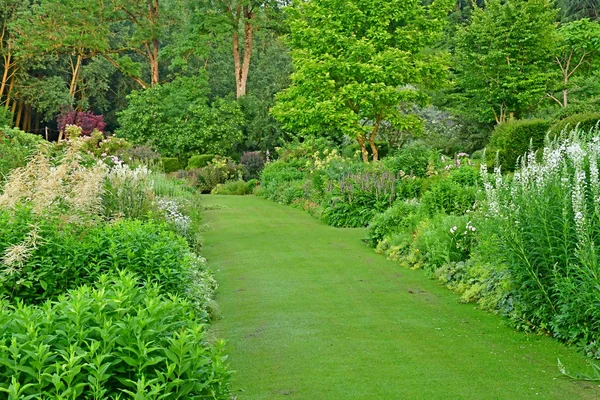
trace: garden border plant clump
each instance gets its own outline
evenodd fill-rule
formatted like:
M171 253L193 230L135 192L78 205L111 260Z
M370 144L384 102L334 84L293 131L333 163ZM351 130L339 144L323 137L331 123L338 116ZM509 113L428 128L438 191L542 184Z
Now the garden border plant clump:
M27 163L11 170L0 192L0 258L0 351L5 355L0 361L0 392L11 398L36 398L40 397L105 399L111 398L182 399L205 398L230 399L229 376L223 342L211 342L206 338L205 327L214 311L213 298L217 285L203 258L196 253L200 246L200 207L195 190L149 170L145 166L129 167L118 155L128 144L122 140L111 150L105 146L98 156L97 151L108 139L98 140L97 133L82 138L77 127L67 127L69 141L42 145Z

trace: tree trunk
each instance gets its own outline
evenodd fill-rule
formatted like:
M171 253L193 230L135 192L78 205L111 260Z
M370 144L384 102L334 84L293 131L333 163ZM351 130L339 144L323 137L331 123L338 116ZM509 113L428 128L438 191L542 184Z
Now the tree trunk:
M255 14L249 6L238 6L236 10L236 14L233 19L234 28L233 35L233 51L236 86L236 98L240 98L246 95L247 91L247 83L250 65L253 46L253 40L254 28L251 21L255 18ZM244 28L243 32L244 36L244 45L243 54L240 53L240 36L238 31L240 19L243 15Z
M14 125L15 125L16 128L19 128L20 126L23 109L23 103L22 101L18 101L18 109Z
M374 162L378 161L378 150L376 145L375 142L376 135L377 135L381 120L379 119L378 118L369 137L369 143L372 150L372 158Z
M2 81L0 83L0 100L1 100L4 94L9 77L9 74L11 66L11 55L9 52L7 55L3 57L4 59L4 69L2 77Z
M35 117L34 134L35 132L37 135L40 130L40 115L36 112L34 113Z
M25 109L23 125L23 131L28 132L31 130L31 106L27 105L26 104Z
M12 91L14 86L14 79L15 81L14 75L14 71L11 78L10 77L10 82L7 94L6 100L5 107L8 111L9 108L9 105L11 98ZM13 105L12 113L14 113L14 107Z
M236 98L240 99L240 90L241 68L241 63L239 45L239 35L237 31L234 31L233 36L233 47L234 69L235 74L236 92Z
M357 138L357 140L360 146L363 162L368 163L369 163L369 155L367 150L364 136L360 133Z
M71 60L71 62L72 76L69 88L69 93L74 100L75 96L77 89L77 83L81 67L82 60L82 56L79 54L76 61L75 65L73 65Z
M151 53L149 54L149 58L151 66L151 85L152 87L160 83L159 70L159 59L160 43L158 39L153 39L151 49Z

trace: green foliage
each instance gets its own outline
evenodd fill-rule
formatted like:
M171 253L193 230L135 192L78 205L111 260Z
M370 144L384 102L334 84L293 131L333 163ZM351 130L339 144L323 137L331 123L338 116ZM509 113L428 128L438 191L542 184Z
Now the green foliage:
M230 373L226 369L223 343L209 344L201 324L194 319L191 305L178 297L164 297L156 285L143 286L132 274L121 272L118 277L100 276L95 288L83 286L41 306L10 305L3 303L0 307L0 347L3 357L0 367L0 391L5 392L8 398L21 399L48 396L54 398L82 398L97 399L120 398L125 392L133 398L156 399L228 399Z
M385 239L403 231L412 231L416 226L416 222L420 219L419 216L420 207L417 203L408 201L397 201L389 208L383 212L375 216L368 226L366 241L370 246L375 247Z
M395 201L397 180L394 174L384 169L366 168L360 172L340 174L333 182L330 189L326 190L323 202L323 210L322 217L324 221L330 225L340 227L366 227L375 215L387 209Z
M543 330L564 341L579 344L592 356L600 357L600 315L597 308L589 306L597 301L598 277L598 234L600 227L597 198L600 188L597 180L600 157L597 131L590 133L575 130L566 140L560 139L548 144L538 159L531 153L515 175L515 179L507 179L497 174L487 177L485 210L495 228L494 240L484 249L488 258L504 264L514 285L511 292L512 309L510 315L520 329Z
M429 190L424 193L422 197L422 203L427 213L432 216L441 213L456 215L462 215L472 208L477 198L478 188L471 186L466 186L451 179L442 179L435 180L430 186Z
M4 107L0 107L0 127L11 127L12 123L13 116L11 112Z
M554 93L560 90L561 94L549 95L553 100L565 108L575 101L586 101L598 95L598 86L590 78L593 74L594 66L598 64L600 53L600 24L586 19L582 19L561 24L557 30L558 41L556 62L557 72L556 82L553 88Z
M233 160L229 158L216 156L208 165L202 168L188 171L188 174L203 193L210 193L218 184L222 184L228 181L241 178L242 171L240 166L236 164Z
M192 155L188 161L187 168L188 170L193 169L201 168L206 166L214 159L215 155L213 154L205 154L201 155Z
M29 156L35 152L43 141L41 137L26 133L19 130L0 126L0 184L12 169L25 166Z
M229 155L242 137L241 126L243 122L243 116L237 102L219 99L209 103L207 85L204 78L179 78L170 83L155 86L150 89L133 92L129 97L129 106L119 114L120 127L117 134L135 143L151 145L167 156L183 156L191 153Z
M485 8L474 8L471 24L461 30L458 35L455 61L458 71L458 86L462 109L478 121L502 123L513 115L517 118L522 118L539 104L539 99L546 95L547 85L552 75L551 63L554 59L556 42L555 31L556 11L549 0L491 0L486 2Z
M223 184L218 184L213 190L212 188L211 194L226 195L247 195L251 193L252 188L249 183L241 180L235 181L230 181Z
M361 152L359 143L354 143L344 147L342 150L342 155L347 158L354 158L358 156L360 157ZM381 159L387 157L390 152L390 147L389 143L385 142L377 141L375 143L377 147L380 160ZM369 146L367 149L368 154L371 159L373 155L372 150Z
M150 178L150 171L145 167L139 167L132 169L124 165L116 165L109 170L105 179L105 189L102 195L102 213L108 219L115 218L148 219L152 213L156 211L154 200L153 182Z
M587 113L571 115L554 123L550 128L550 132L552 136L560 135L562 133L568 134L569 132L578 128L583 131L588 132L593 129L596 128L600 120L600 113L592 112L587 112Z
M406 174L418 177L424 177L427 175L428 169L431 165L436 166L440 166L440 155L435 151L427 147L418 145L414 146L409 146L399 150L382 161L383 165L395 173L402 171Z
M160 158L160 162L162 166L162 170L166 173L170 173L179 171L183 169L182 164L178 158L164 157Z
M540 119L535 119L531 120L523 120L511 121L498 125L493 134L487 149L488 157L493 158L497 153L499 162L503 170L512 171L517 165L517 161L532 148L535 150L542 147L551 125L551 121Z
M187 272L194 265L185 240L175 234L164 224L126 220L89 227L72 224L65 225L58 220L34 218L27 210L19 210L14 213L7 211L0 212L0 228L3 234L0 240L0 254L6 254L18 244L26 249L19 259L3 264L4 270L0 279L0 294L13 302L17 300L27 303L38 303L55 298L69 290L84 284L92 284L101 274L115 272L118 268L132 271L146 281L160 284L164 291L183 294L186 284ZM31 240L31 232L35 232L35 240Z
M290 185L293 182L302 181L305 175L302 169L306 164L300 160L291 160L288 162L281 160L279 160L274 162L267 164L261 174L260 178L264 193L264 196L274 200L284 192L283 187ZM291 201L286 203L288 205Z
M380 125L384 121L402 130L411 130L419 125L417 118L403 113L397 105L422 102L425 97L418 87L439 85L446 77L443 55L422 49L432 44L441 32L447 11L451 8L451 1L436 0L426 7L418 0L378 0L367 3L354 0L317 0L309 2L298 2L290 12L292 58L294 66L290 87L279 94L272 114L289 130L305 135L326 136L339 139L345 135L360 142L364 160L368 160L366 148L373 144Z

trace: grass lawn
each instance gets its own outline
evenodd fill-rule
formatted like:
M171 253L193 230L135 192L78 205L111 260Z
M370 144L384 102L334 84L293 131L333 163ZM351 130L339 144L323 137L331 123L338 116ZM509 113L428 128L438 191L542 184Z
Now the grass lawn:
M361 242L365 230L331 228L300 211L255 197L204 196L204 204L223 206L204 213L210 228L205 235L205 253L221 286L217 297L223 318L215 321L211 333L227 340L235 388L240 399L575 399L599 399L599 383L574 382L558 376L557 358L574 370L585 370L585 359L576 352L546 337L515 332L504 324L501 318L458 302L457 296L428 278L423 272L405 269L377 254Z

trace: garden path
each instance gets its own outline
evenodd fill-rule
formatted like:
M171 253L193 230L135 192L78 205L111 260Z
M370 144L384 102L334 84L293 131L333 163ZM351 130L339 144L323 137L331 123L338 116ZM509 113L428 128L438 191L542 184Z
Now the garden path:
M211 333L227 340L236 394L240 399L583 399L600 398L598 383L575 382L559 377L557 358L574 369L584 369L584 357L548 338L515 332L504 324L501 318L458 302L457 296L425 276L424 272L405 269L377 254L361 242L363 229L336 229L323 224L302 211L251 196L205 196L207 230L204 252L221 286L217 297L221 315L214 323Z

